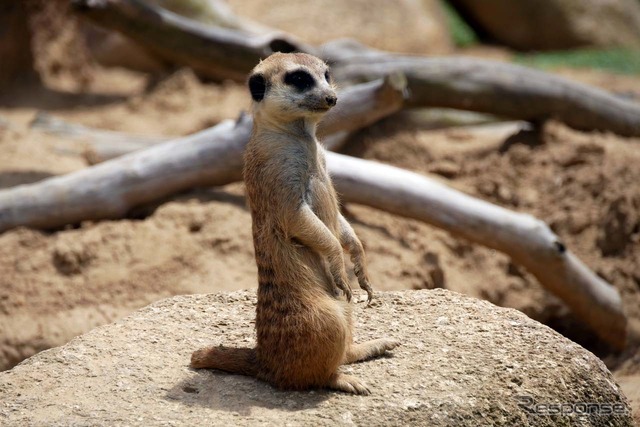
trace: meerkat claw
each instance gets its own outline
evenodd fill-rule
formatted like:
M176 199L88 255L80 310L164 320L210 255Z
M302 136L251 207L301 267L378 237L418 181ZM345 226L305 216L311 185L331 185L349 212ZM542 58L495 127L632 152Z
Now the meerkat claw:
M339 276L334 276L333 281L333 285L344 293L346 297L348 302L351 302L352 296L352 291L350 286L348 282L339 278Z
M371 306L371 303L373 299L373 292L371 288L367 289L366 290L368 296L367 299L367 307Z
M359 283L360 287L367 292L367 306L370 306L373 299L373 291L371 286L369 282L368 281L364 281L361 283Z
M347 285L343 287L341 287L341 289L345 294L348 302L351 302L352 298L352 292L349 286Z

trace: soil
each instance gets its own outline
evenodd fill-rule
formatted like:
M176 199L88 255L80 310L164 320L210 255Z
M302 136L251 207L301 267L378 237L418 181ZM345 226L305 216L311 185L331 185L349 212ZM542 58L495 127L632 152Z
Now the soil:
M251 220L245 204L242 183L220 188L197 189L131 212L128 218L115 221L86 222L58 230L15 229L0 234L0 369L7 369L38 351L61 344L98 325L114 321L136 309L166 296L255 288L258 282L250 233ZM421 112L399 114L355 135L343 151L437 177L458 189L506 207L531 214L545 220L570 248L590 267L620 290L632 330L640 330L640 179L638 138L624 138L608 133L581 133L554 122L507 137L501 133L437 126ZM93 64L75 64L44 79L45 86L18 86L0 93L0 189L31 182L87 167L82 140L73 141L33 130L29 125L38 112L46 112L67 121L93 127L146 135L186 135L237 115L251 103L244 87L233 82L203 83L187 69L158 77L120 69L105 69ZM549 325L601 356L631 394L640 389L640 354L634 341L623 355L614 355L601 345L570 314L564 305L503 254L462 241L425 224L355 205L345 205L345 213L366 246L373 285L378 291L442 287L517 309ZM557 70L566 77L587 82L640 100L640 77L619 76L591 71ZM633 404L640 408L639 393Z
M435 0L397 0L392 2L385 0L351 0L347 2L340 0L300 0L296 2L284 2L276 0L229 0L228 5L238 14L272 28L276 28L296 36L309 43L318 45L341 38L353 38L373 48L401 52L423 54L440 54L450 52L452 44L446 25L445 17L439 1Z

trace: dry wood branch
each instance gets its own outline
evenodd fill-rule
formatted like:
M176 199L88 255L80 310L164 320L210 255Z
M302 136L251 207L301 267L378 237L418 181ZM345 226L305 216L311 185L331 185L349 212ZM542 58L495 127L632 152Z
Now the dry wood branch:
M362 84L352 86L339 93L339 99L337 104L320 124L318 131L319 137L328 149L336 150L346 141L352 132L365 127L400 110L407 95L405 78L399 73L385 78ZM49 133L68 138L80 138L87 144L85 154L90 164L97 164L138 150L148 148L168 139L163 137L135 136L118 132L100 130L66 122L41 112L32 123L30 127ZM192 137L188 137L179 140L188 140Z
M274 32L273 29L259 23L235 14L225 0L188 1L144 0L148 3L155 4L172 11L180 15L208 24L218 26L225 28L237 29L256 34Z
M236 122L227 120L214 127L196 134L164 143L67 175L48 179L37 183L0 191L0 232L18 226L28 226L42 228L51 228L90 219L119 218L125 215L132 207L159 199L197 186L223 185L241 179L242 153L251 131L252 119L243 114ZM352 87L340 93L338 103L325 117L324 132L349 132L367 126L399 109L404 95L403 79L400 75L390 78ZM104 131L91 130L59 121L47 127L69 136L86 135L98 136L92 142L96 148L104 145ZM359 108L352 108L356 103L360 103Z
M122 32L167 60L190 66L203 75L218 79L229 78L241 81L258 60L275 51L302 51L318 55L332 63L337 77L346 81L374 79L400 71L407 76L410 95L408 106L446 107L473 110L524 120L537 121L554 118L578 129L591 130L608 130L626 136L640 136L640 105L617 97L601 90L546 73L519 66L484 60L465 58L429 58L396 55L368 48L352 41L340 41L326 44L317 49L295 40L292 36L284 34L258 36L245 32L202 25L159 8L148 7L138 0L72 0L77 9L97 24Z
M368 124L374 123L380 119L401 110L408 95L406 78L400 73L392 73L378 80L345 89L340 95L339 101L335 108L323 120L318 127L317 133L320 138L339 132L351 132L363 128Z
M227 120L212 128L184 138L159 144L153 147L62 176L51 178L32 184L18 186L7 190L0 191L0 232L18 226L27 226L39 228L52 228L91 219L121 218L134 206L146 203L198 186L221 185L241 179L242 153L251 131L252 122L249 116L242 116L237 122Z
M328 166L343 200L366 205L403 216L420 220L448 231L454 235L506 253L535 276L543 286L560 298L605 341L618 349L624 348L626 337L626 319L623 313L620 296L616 290L591 271L563 245L545 223L529 215L516 213L461 193L426 177L394 167L329 152Z
M68 138L81 139L87 138L110 144L119 144L138 145L143 148L168 140L169 138L158 136L153 136L133 135L125 133L113 131L96 129L76 124L70 123L43 112L39 112L30 124L31 128L50 134Z
M150 5L139 0L71 0L74 9L97 24L109 29L118 31L134 40L164 60L189 66L202 75L216 80L227 79L242 81L259 60L276 51L290 52L312 50L286 34L258 35L247 32L206 25L180 16L161 8Z
M334 65L334 73L338 79L350 81L365 81L399 71L406 75L410 94L406 106L423 107L445 107L489 113L512 118L537 122L552 118L561 121L574 128L586 130L608 130L624 136L640 136L640 104L617 97L605 91L546 73L520 66L478 59L462 58L427 58L374 54L362 55Z

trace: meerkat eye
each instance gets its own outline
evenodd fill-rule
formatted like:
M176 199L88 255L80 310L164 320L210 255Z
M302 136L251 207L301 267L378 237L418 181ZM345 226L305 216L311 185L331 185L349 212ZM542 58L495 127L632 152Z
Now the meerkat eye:
M326 70L324 76L326 81L330 83L331 79L331 76L329 70Z
M315 81L313 77L307 71L301 70L285 73L284 82L285 84L293 86L300 91L304 91L310 89L315 85Z

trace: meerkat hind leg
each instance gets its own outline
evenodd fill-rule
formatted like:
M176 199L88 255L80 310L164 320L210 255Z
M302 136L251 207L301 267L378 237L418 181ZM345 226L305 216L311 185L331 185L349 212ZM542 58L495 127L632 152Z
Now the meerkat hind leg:
M360 395L369 395L370 392L367 386L355 377L338 372L333 375L327 387L334 390L342 391L348 393Z
M381 338L357 344L352 344L346 353L345 364L349 364L364 361L384 354L388 351L393 349L400 345L399 341L393 339Z

